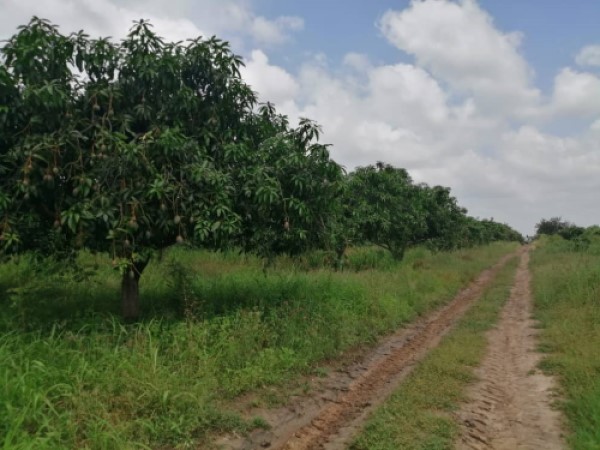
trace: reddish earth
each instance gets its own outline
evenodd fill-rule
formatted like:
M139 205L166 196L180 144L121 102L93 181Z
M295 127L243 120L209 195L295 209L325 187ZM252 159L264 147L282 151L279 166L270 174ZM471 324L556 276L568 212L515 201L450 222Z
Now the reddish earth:
M514 254L504 257L493 267L481 273L479 277L463 290L447 305L386 339L375 349L343 371L336 371L314 386L309 395L294 398L285 407L274 410L254 410L251 415L260 415L270 424L270 430L259 430L246 437L228 436L218 440L217 445L222 448L242 450L264 448L292 450L303 449L345 449L371 412L385 400L428 352L437 345L443 337L481 295L494 278L496 274Z

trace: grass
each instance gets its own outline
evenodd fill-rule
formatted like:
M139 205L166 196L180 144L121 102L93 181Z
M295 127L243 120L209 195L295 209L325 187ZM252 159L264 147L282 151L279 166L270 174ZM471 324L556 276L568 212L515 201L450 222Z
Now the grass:
M138 324L125 325L117 318L119 278L105 258L86 254L80 257L81 269L74 274L46 262L41 265L28 257L0 266L0 449L30 449L196 448L207 444L210 435L229 430L243 432L266 424L259 418L245 420L225 406L242 394L267 386L281 385L299 375L319 372L319 362L337 356L354 347L375 342L380 337L449 300L461 287L515 246L511 244L498 244L487 247L434 255L420 248L409 252L402 264L392 263L385 256L370 248L352 258L372 269L359 271L299 270L295 262L283 259L266 276L258 259L231 254L219 254L175 249L149 266L141 281L144 317Z
M583 250L576 251L572 244L559 238L543 240L533 254L532 263L536 315L543 329L541 335L541 347L547 354L542 364L544 369L559 379L564 398L561 405L567 419L569 432L568 441L571 448L579 450L600 449L600 245L599 241Z
M463 400L465 387L474 380L473 369L483 357L486 345L485 333L497 320L500 309L509 296L517 263L516 257L504 267L480 300L470 309L452 332L422 361L401 386L372 416L361 433L350 447L354 450L385 450L408 449L431 450L452 449L458 430L458 426L451 414Z

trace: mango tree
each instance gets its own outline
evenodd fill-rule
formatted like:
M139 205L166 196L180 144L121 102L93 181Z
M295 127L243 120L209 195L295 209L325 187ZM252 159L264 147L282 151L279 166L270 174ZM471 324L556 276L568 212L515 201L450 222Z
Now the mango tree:
M542 235L552 235L559 234L573 226L569 221L564 220L560 217L553 217L549 219L542 219L535 225L536 233L538 237Z
M34 18L3 46L0 70L0 252L6 254L32 251L63 258L80 248L110 252L114 265L122 272L122 315L129 320L139 316L139 279L153 252L176 243L187 242L218 249L238 244L249 250L257 247L256 236L265 230L249 225L269 214L276 192L279 204L276 215L279 226L268 239L284 241L272 250L286 251L285 242L295 245L296 238L287 239L288 233L310 234L322 213L314 214L315 207L306 207L313 184L337 177L336 166L305 132L267 123L277 118L265 118L254 112L256 96L240 77L241 59L230 51L227 44L215 38L190 40L186 43L166 43L152 31L150 23L139 21L120 44L107 39L91 39L82 32L65 36L47 21ZM293 223L290 218L296 210L309 219ZM313 172L309 181L295 179L308 168ZM289 181L303 196L300 204L297 195L288 193ZM274 184L275 178L286 183Z
M422 207L425 211L426 231L418 240L434 250L451 250L461 247L462 232L464 228L466 220L466 210L458 205L456 198L451 195L450 188L439 186L430 187L424 183L417 186L420 193Z
M348 176L348 188L346 192L345 205L347 220L353 229L357 239L361 241L368 242L389 250L394 258L400 260L409 246L415 244L427 230L426 214L420 193L406 170L382 163L378 163L374 166L359 167Z
M240 187L236 203L242 223L242 233L240 245L247 250L254 250L271 260L275 254L285 253L293 255L311 248L326 246L330 226L335 220L335 206L343 181L341 167L330 159L328 147L318 142L320 129L315 123L307 119L301 119L298 128L290 128L286 117L276 113L272 104L267 103L259 108L258 114L253 116L249 136L254 152L239 152L234 162L238 170L234 171Z

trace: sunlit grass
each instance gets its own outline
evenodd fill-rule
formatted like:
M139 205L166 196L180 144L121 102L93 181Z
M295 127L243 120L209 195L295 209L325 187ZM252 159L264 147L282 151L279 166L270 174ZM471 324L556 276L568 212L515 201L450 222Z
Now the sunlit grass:
M515 247L511 244L497 244L489 247L434 255L420 248L410 252L402 263L390 263L383 254L380 269L334 272L327 269L301 270L293 261L283 260L265 274L260 260L235 254L217 254L176 249L151 264L141 279L143 318L138 324L124 325L117 316L119 279L104 256L82 255L82 269L74 275L23 257L19 262L0 265L0 443L9 449L44 448L197 448L210 434L228 430L243 432L264 423L260 420L247 421L223 406L241 394L269 385L278 385L315 370L319 362L359 345L373 343L381 336L448 300L479 272ZM377 256L361 257L377 267Z
M533 282L537 316L543 328L541 335L541 349L548 353L542 367L559 378L564 397L561 405L567 417L569 432L569 443L572 448L580 450L600 449L600 254L595 247L586 251L574 251L569 243L557 238L545 240L534 253L532 258Z

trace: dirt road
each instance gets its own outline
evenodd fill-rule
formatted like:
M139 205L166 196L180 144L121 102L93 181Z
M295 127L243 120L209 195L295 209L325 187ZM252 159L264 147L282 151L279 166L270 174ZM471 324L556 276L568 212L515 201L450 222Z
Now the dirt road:
M476 372L480 381L471 387L468 393L469 400L458 414L462 429L462 435L456 447L460 450L466 449L519 450L532 449L556 450L566 448L561 436L561 420L559 412L552 408L554 381L536 368L541 356L536 350L536 330L531 316L532 300L530 290L529 253L525 252L522 256L510 298L502 311L499 323L488 335L488 352L481 366Z
M434 347L480 296L498 272L514 254L503 258L493 267L485 271L447 305L423 319L388 338L366 357L343 371L333 373L312 390L313 394L294 400L285 407L275 410L257 410L251 414L263 416L270 426L270 430L259 430L246 437L227 436L217 443L221 448L245 450L263 448L293 450L306 449L345 449L371 412L385 400L423 357Z

